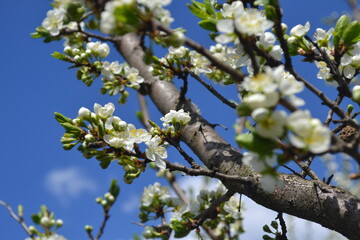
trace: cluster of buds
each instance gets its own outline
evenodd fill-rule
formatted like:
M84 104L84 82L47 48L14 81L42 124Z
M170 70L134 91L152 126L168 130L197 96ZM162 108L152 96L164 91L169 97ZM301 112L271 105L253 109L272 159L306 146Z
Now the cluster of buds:
M163 129L153 122L151 122L153 129L149 132L144 129L137 129L133 124L129 124L113 114L116 108L112 102L102 106L100 104L94 103L94 113L88 109L83 107L79 109L78 116L74 119L68 118L59 113L55 113L55 119L65 128L65 133L61 140L64 149L69 150L79 144L78 150L80 150L86 158L96 157L100 162L101 167L107 168L111 161L116 160L123 168L125 172L124 180L128 183L132 182L134 178L137 178L144 169L147 162L155 162L156 166L162 169L167 168L164 161L167 157L167 152L165 148L168 143L164 140L168 137L179 137L184 126L189 123L191 119L188 113L181 109L177 111L172 110L161 119L164 125ZM147 146L145 152L141 152L140 147L141 143ZM144 162L138 159L144 159Z

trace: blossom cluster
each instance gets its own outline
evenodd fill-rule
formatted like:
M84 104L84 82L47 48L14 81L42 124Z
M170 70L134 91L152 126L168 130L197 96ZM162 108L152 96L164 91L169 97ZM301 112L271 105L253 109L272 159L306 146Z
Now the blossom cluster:
M221 12L223 19L219 20L216 25L218 31L223 33L216 37L216 41L223 43L226 43L234 41L238 42L236 32L247 35L253 35L258 36L262 34L267 30L273 26L273 22L269 21L258 9L251 8L245 9L242 2L238 1L235 1L230 4L226 3L224 4Z
M197 197L188 204L183 202L177 198L171 197L168 189L160 185L157 181L156 183L145 188L141 199L140 212L139 216L143 223L147 222L151 219L157 219L162 213L167 212L173 213L171 218L169 226L175 233L174 237L185 237L191 230L191 224L197 216L211 205L212 200L223 196L226 191L225 187L220 183L215 190L201 190ZM241 215L239 211L239 199L233 196L226 202L220 205L217 210L217 218L211 219L207 219L204 223L205 226L210 227L219 238L225 238L226 234L230 231L232 236L236 235L242 232L241 219ZM146 226L142 235L146 238L156 238L160 236L161 228L157 227Z
M345 52L341 56L338 66L339 72L347 79L353 79L360 68L360 43L358 41L347 46L345 42L343 42L345 48L340 50ZM289 45L290 51L293 55L301 54L304 55L313 53L319 54L318 49L307 41L304 37L310 29L310 23L308 22L304 25L299 24L293 27L290 31L290 35L287 40ZM339 38L339 31L335 31L338 29L331 28L327 31L321 28L317 28L314 35L315 41L321 50L325 52L331 61L335 61L335 53L340 46L335 43L335 37ZM320 69L317 75L318 79L323 79L336 85L329 66L325 59L315 61L316 66ZM339 20L337 26L341 21L341 19L347 18L346 16L342 16ZM347 26L343 26L344 29Z
M144 80L140 75L138 69L130 67L126 62L121 64L117 61L110 62L108 61L102 61L103 58L107 57L110 52L108 44L97 41L95 42L87 42L85 46L74 47L66 46L64 49L65 56L59 53L53 56L65 61L73 63L79 67L77 73L78 79L83 81L88 86L92 84L95 78L102 75L103 86L101 92L104 94L108 92L111 95L121 94L120 102L124 103L128 94L124 88L129 87L135 89L139 89L141 84Z
M171 0L158 0L154 1L150 0L114 0L106 3L105 9L101 14L100 27L101 31L107 34L115 33L124 34L131 31L135 31L142 23L142 21L147 19L151 16L159 21L163 24L167 26L173 21L169 11L163 8L171 3Z
M95 102L93 112L84 107L79 109L77 118L73 119L68 118L56 112L56 118L66 130L65 134L61 139L64 149L70 149L80 143L79 150L83 152L84 156L88 158L95 156L100 161L100 165L105 168L109 165L112 160L118 159L120 165L122 165L126 173L125 174L124 180L129 183L135 178L139 176L142 170L142 166L137 159L146 157L147 161L152 161L161 169L167 168L164 161L167 157L167 152L165 148L168 143L164 140L168 136L175 136L181 133L184 126L189 123L191 119L188 113L181 109L177 111L172 110L162 118L164 128L162 129L152 122L153 127L149 132L144 129L138 129L132 124L127 123L118 117L113 115L115 108L114 103L108 103L103 106ZM139 144L146 144L146 152L139 154ZM112 150L105 150L109 146Z
M66 28L78 30L78 22L82 17L85 11L84 5L84 1L80 0L76 0L70 1L62 0L60 1L55 1L53 5L55 7L48 11L46 17L42 23L42 28L38 29L38 31L45 31L51 36L58 36L60 33L60 31ZM69 12L73 12L74 9L76 9L78 16L73 16L73 14L69 14Z
M33 239L46 240L67 240L63 237L53 232L63 226L63 220L61 219L56 219L54 213L48 210L46 206L42 205L40 209L39 213L35 214L32 215L32 219L35 224L40 226L44 233L43 233L34 226L32 225L29 226L29 230L34 236L37 235L40 237L36 237Z

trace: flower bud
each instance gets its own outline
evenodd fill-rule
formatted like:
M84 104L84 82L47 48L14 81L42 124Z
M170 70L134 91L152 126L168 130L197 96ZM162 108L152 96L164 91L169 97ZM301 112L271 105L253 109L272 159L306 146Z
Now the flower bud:
M97 52L101 58L105 58L109 54L110 50L109 46L105 43L101 43L103 44L100 44L97 50Z
M90 110L84 107L81 107L78 112L78 118L83 119L84 119L88 118L91 114Z
M356 85L356 87L355 85L352 91L352 96L353 94L352 98L355 102L360 103L360 85Z
M63 226L63 220L61 219L57 219L55 225L56 223L56 227L58 228L62 226Z
M90 225L85 225L85 227L84 227L86 232L90 233L91 231L92 233L93 227Z

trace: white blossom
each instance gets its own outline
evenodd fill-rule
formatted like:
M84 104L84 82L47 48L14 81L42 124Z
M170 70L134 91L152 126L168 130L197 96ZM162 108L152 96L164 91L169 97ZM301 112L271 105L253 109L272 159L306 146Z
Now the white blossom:
M278 103L279 99L279 93L277 92L273 92L264 94L260 93L256 93L248 95L249 96L244 97L243 102L247 104L251 109L262 108L260 107L266 108L275 106Z
M97 103L95 103L94 106L94 110L95 114L96 114L102 118L107 118L111 117L114 111L115 111L115 107L113 103L108 103L103 106Z
M282 136L284 133L284 128L286 121L286 114L284 111L280 111L272 112L269 110L265 108L258 108L253 111L251 115L252 117L257 123L255 127L257 133L261 136L267 138L275 139Z
M139 88L141 83L143 83L144 79L139 75L139 71L135 68L130 67L126 64L123 68L124 70L124 74L128 81L129 81L128 86L132 87L133 88L137 89Z
M240 1L234 1L230 4L226 3L223 4L221 11L222 16L225 18L236 18L234 17L240 14L240 13L244 11L244 7L242 2Z
M312 119L309 111L298 110L289 115L287 120L287 124L288 128L292 130L294 134L290 134L289 137L291 144L298 148L307 149L316 154L321 153L326 151L330 148L331 138L331 131L326 127L322 125L319 119Z
M319 68L319 71L317 75L317 78L327 80L331 78L330 69L330 67L329 69L324 61L315 61L316 66Z
M164 203L168 202L171 197L167 188L162 187L160 183L156 182L152 185L150 185L146 188L144 188L144 191L141 200L141 204L144 206L151 206L152 203L154 199L159 199Z
M310 27L310 23L308 22L306 22L306 24L304 26L300 24L297 25L293 27L290 31L290 35L293 36L298 37L302 37L309 31Z
M55 9L57 8L50 10L47 13L47 17L43 20L42 25L45 29L49 31L52 36L54 36L59 35L60 31L63 27L63 22L65 15L65 13L63 9Z
M341 58L340 69L342 73L346 78L351 79L353 78L356 72L356 70L360 69L360 42L356 43L358 44L353 45L353 48L345 53Z
M240 219L241 219L241 213L239 211L239 198L237 198L234 196L232 196L224 205L223 207L224 211L230 214L235 220Z
M236 17L235 22L235 28L241 33L243 33L249 35L259 35L261 34L273 26L273 22L266 19L267 18L260 13L257 9L252 9L252 8L246 10L242 12Z
M102 43L99 41L95 42L88 42L86 46L86 49L91 51L93 53L100 56L102 58L107 57L110 51L110 50L109 46L105 43Z
M271 156L267 155L263 156L260 156L259 154L252 152L245 152L243 156L243 163L247 165L252 167L255 171L260 172L264 171L268 167L273 167L276 165L277 161L277 157L275 154Z
M163 117L159 119L167 124L176 122L182 124L180 125L185 125L190 122L191 118L188 112L184 112L183 108L178 111L172 110Z
M104 63L103 61L101 73L106 81L114 81L114 75L120 74L122 68L118 61L111 62L105 61Z
M282 181L276 176L275 176L268 174L263 174L261 178L261 185L264 191L271 192L273 192L276 186L282 187L284 185L283 181Z
M162 169L166 168L166 165L164 161L163 160L167 158L167 152L163 144L160 144L162 140L161 139L159 136L155 136L145 143L147 146L146 151L146 155L149 160L154 161L157 166Z
M182 46L181 46L177 48L176 48L172 46L170 46L169 49L169 55L171 56L175 56L179 58L180 58L184 57L186 53L189 50L186 47Z
M137 2L146 6L151 10L155 9L156 8L166 6L170 4L171 2L171 0L137 0Z

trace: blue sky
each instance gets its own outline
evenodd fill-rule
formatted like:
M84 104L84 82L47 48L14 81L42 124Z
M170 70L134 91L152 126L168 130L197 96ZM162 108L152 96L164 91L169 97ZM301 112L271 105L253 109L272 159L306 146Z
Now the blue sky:
M120 166L113 164L106 170L102 170L95 159L85 160L77 150L63 151L59 140L63 133L62 129L53 118L53 112L59 112L71 117L75 117L79 108L83 106L92 109L94 103L104 104L111 101L116 102L118 98L105 96L99 94L100 80L96 81L91 87L87 87L81 82L76 80L75 71L67 69L68 65L49 56L54 51L63 51L62 41L45 44L40 40L31 39L30 34L40 25L50 7L50 1L46 0L31 1L19 0L20 1L3 3L0 12L0 22L2 22L0 51L2 57L0 61L1 78L0 85L0 97L2 104L2 115L0 119L1 145L0 190L0 199L11 204L15 210L18 204L24 204L26 220L30 223L30 214L38 212L40 205L45 204L60 218L66 223L59 233L70 239L86 239L84 225L89 224L94 226L96 231L102 220L101 208L93 201L96 197L101 196L106 192L111 179L117 178L121 186L120 196L112 211L112 215L103 238L109 240L130 239L134 233L141 233L142 228L131 223L137 221L137 207L143 188L156 181L153 171L149 169L130 185L123 184L123 172ZM346 1L338 0L297 1L296 0L281 1L284 11L284 20L290 28L298 24L304 24L308 19L312 26L310 32L314 32L317 27L328 28L322 21L322 17L328 16L335 11L347 10ZM230 128L226 131L219 128L220 134L233 143L233 133L232 126L235 120L235 113L222 105L195 82L190 82L190 98L200 107L202 114L211 122L224 124ZM172 27L183 27L188 30L187 35L206 45L212 44L207 38L207 33L203 31L195 24L198 20L189 13L185 5L189 0L175 1L169 7L175 20ZM10 217L5 208L0 207L0 240L23 239L27 236L17 223ZM131 97L125 106L117 106L116 114L126 121L141 126L134 116L138 108L135 92L131 92ZM324 91L331 91L331 99L335 98L332 89L321 84L320 80L316 79L316 68L306 62L298 71ZM315 116L323 119L325 108L309 94L304 94L307 103L306 107L316 111ZM231 89L219 90L231 98L236 99L235 91ZM152 120L157 121L160 116L156 109L150 106ZM169 150L170 161L181 161L178 155L172 155L175 151ZM112 51L112 59L119 57ZM254 230L258 234L262 226L258 224L258 230ZM318 168L318 173L322 174L324 170Z

